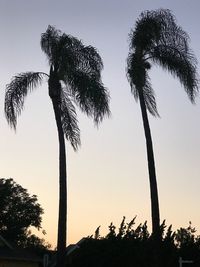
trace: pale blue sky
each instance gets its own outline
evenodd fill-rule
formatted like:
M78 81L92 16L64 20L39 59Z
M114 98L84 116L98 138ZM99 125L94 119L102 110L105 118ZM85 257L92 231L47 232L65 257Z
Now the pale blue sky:
M40 48L40 37L50 23L62 31L80 38L85 44L96 46L104 62L103 81L110 92L112 117L103 121L99 128L94 127L93 122L81 114L79 118L81 131L82 146L76 154L68 145L67 158L69 181L69 221L68 226L69 242L76 242L82 237L92 234L98 225L102 225L102 234L106 231L108 224L112 221L118 225L124 215L130 220L138 214L138 223L148 220L150 228L150 206L149 187L146 158L146 149L139 106L131 95L125 72L126 60L128 52L128 35L141 11L148 9L167 8L173 11L178 23L187 31L191 38L191 47L200 61L200 18L199 14L200 2L196 0L153 1L105 0L62 0L58 1L44 0L0 0L0 20L1 34L0 65L0 128L1 132L0 145L0 177L12 177L33 194L37 194L40 202L44 209L43 225L47 232L46 239L55 245L57 229L57 196L58 180L57 133L50 101L48 97L47 84L43 85L27 97L24 111L20 117L18 123L17 132L10 130L4 117L3 106L5 86L14 74L26 71L41 71L48 72L48 63ZM168 224L173 224L175 229L179 226L187 226L190 219L200 232L200 214L199 210L200 196L199 192L200 184L200 128L199 124L200 104L199 98L195 106L191 105L183 89L178 82L165 72L156 67L151 70L152 84L156 93L160 119L150 118L152 133L154 142L161 213L161 219L166 219Z

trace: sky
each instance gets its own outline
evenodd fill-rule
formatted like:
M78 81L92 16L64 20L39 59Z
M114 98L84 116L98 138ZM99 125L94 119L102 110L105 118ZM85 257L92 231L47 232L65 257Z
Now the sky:
M200 62L200 18L199 14L200 4L199 0L156 0L152 1L144 0L58 0L0 0L0 27L1 31L0 72L0 177L5 178L11 177L31 194L36 194L44 212L42 225L47 233L44 238L55 247L57 236L58 192L58 146L57 133L52 106L48 94L47 83L44 83L26 98L24 110L19 118L16 132L9 128L4 115L4 101L6 84L10 82L13 75L27 71L38 71L49 72L48 62L40 47L40 35L51 25L82 40L84 44L96 47L102 58L104 65L102 79L110 94L110 108L113 116L106 118L98 128L94 125L93 121L77 110L78 114L82 145L78 152L74 152L67 142L68 199L68 243L75 243L83 237L94 234L95 229L101 224L100 234L105 235L108 231L108 225L112 222L118 227L124 215L128 223L137 214L136 224L147 220L150 231L151 225L150 197L145 142L139 105L135 101L126 77L126 61L128 53L128 34L142 11L163 8L171 9L178 23L190 36L190 46ZM200 191L200 125L199 121L200 107L199 96L195 105L191 104L183 88L178 81L157 66L150 71L151 82L155 92L160 118L149 117L154 145L161 217L161 221L165 219L167 225L172 224L175 231L178 227L187 227L190 220L200 234Z

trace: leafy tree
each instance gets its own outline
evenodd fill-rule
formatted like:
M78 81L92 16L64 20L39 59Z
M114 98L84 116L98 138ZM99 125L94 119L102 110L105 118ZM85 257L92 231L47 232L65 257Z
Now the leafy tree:
M179 79L192 103L194 103L196 94L198 90L197 85L198 85L196 69L196 60L192 52L189 47L188 42L189 38L186 32L182 30L182 28L176 24L175 18L169 10L161 9L153 11L146 11L142 13L136 23L135 29L130 32L130 49L127 61L127 75L131 88L133 94L136 100L139 100L142 115L144 130L146 141L150 189L151 201L152 223L152 229L155 237L159 237L160 222L159 205L157 185L153 147L151 134L147 112L154 116L159 116L157 109L155 97L148 73L151 67L151 64L157 64Z
M34 227L41 231L41 226L43 210L38 202L37 195L30 195L23 187L18 184L12 179L7 179L1 178L0 181L0 234L7 240L19 246L24 247L35 247L46 248L45 240L41 239L36 236L31 234L30 227Z
M36 236L37 235L31 233L31 231L27 231L26 236L26 237L23 242L22 244L21 242L21 247L30 249L35 251L39 253L41 252L43 256L44 251L48 251L52 246L48 243L46 242L44 238L40 238ZM44 234L45 234L44 230L43 233Z
M16 129L17 118L20 114L23 108L25 96L41 83L43 78L47 76L48 82L49 95L52 102L57 127L59 143L59 211L58 228L57 251L57 265L60 267L64 265L64 256L66 244L67 196L66 154L65 149L65 141L64 137L69 140L75 151L80 144L80 138L78 125L74 102L79 106L81 110L89 116L93 118L96 124L102 121L103 117L109 114L108 98L109 99L108 93L101 80L101 71L103 67L102 60L94 47L90 46L85 46L81 41L74 37L61 32L50 25L41 37L41 48L48 58L50 69L49 74L42 72L28 72L17 74L7 86L5 101L5 112L8 123Z

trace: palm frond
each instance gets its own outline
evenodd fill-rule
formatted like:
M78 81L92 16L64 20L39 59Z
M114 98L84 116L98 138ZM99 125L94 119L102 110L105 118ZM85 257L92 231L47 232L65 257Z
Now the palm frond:
M149 13L149 11L141 13L141 14L139 18L136 22L136 24L135 29L130 31L129 38L130 50L136 51L134 50L138 49L141 53L150 49L152 45L160 39L161 29L161 24L154 18L153 14Z
M96 75L99 79L100 77L100 73L103 68L103 63L101 58L99 54L95 48L91 46L84 46L79 52L79 56L78 54L79 60L79 66L78 66L80 70L85 72L90 75Z
M80 107L88 116L92 116L97 124L102 120L104 116L110 114L108 103L109 97L107 90L103 85L101 81L101 72L103 65L101 58L95 48L91 46L84 46L81 41L75 38L68 35L63 34L61 40L61 50L60 59L62 64L59 64L59 74L61 78L66 85L66 87L70 90L70 94L75 98L76 102Z
M198 92L198 81L196 65L196 60L194 56L191 51L187 50L182 50L177 47L179 46L161 45L152 50L151 55L151 59L155 62L161 65L163 68L168 70L171 74L179 79L181 84L183 85L185 90L188 95L188 96L192 103L194 103L196 97Z
M131 51L128 55L127 62L127 68L126 73L127 71L127 77L132 89L132 93L135 95L136 92L133 91L137 89L135 88L142 88L145 86L146 80L146 75L147 69L149 69L151 67L149 63L149 66L146 61L143 58L139 57L138 57L137 53L133 53Z
M66 79L64 77L71 71L73 71L78 68L79 62L78 63L79 60L77 55L78 51L82 48L82 44L81 41L74 37L70 35L62 34L59 39L57 50L58 50L57 63L58 69L58 73L61 80L62 80Z
M26 73L21 73L13 77L12 81L6 86L5 105L5 112L6 118L11 127L16 128L17 120L17 118L20 114L23 109L24 104L24 100L27 95L29 91L31 91L36 87L41 84L43 76L48 74L46 74L41 72L24 72Z
M159 112L158 114L157 106L156 102L155 95L153 88L152 89L151 85L148 80L147 80L145 85L143 89L143 93L145 104L147 109L150 113L151 115L155 117L159 117Z
M69 73L73 73L77 71L81 71L89 75L94 75L100 78L100 73L103 67L103 64L100 56L95 48L91 46L84 46L82 42L78 39L70 35L63 34L60 37L58 44L58 54L59 54L57 62L58 66L58 72L60 76L60 78L64 81L68 78L69 74Z
M78 125L77 116L74 105L73 105L71 100L66 92L62 90L61 93L61 106L60 104L61 112L61 118L63 131L67 140L69 140L71 144L75 151L77 150L81 143L80 140L80 131Z
M138 88L142 88L142 91L146 107L150 114L156 117L156 116L160 117L158 112L157 107L154 90L153 89L151 85L149 77L145 68L143 67L142 69L142 64L137 62L135 55L136 54L129 54L129 56L127 62L128 67L127 68L127 77L131 87L131 91L134 96L135 100L138 101L139 95ZM149 69L150 66L145 67Z
M67 87L70 91L79 107L84 112L89 116L93 117L95 123L97 124L102 121L102 120L104 116L108 116L110 115L109 104L109 95L107 90L103 85L101 81L96 78L98 77L88 75L84 72L76 71L68 80Z
M56 65L57 59L59 55L58 43L59 43L61 32L53 27L54 26L49 25L45 33L42 33L40 43L42 51L46 54L50 64Z

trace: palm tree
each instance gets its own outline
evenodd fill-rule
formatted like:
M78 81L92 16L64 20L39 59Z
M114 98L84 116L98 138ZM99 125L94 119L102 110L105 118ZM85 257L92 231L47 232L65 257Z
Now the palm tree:
M169 10L161 9L153 11L146 11L142 13L136 23L135 29L130 32L130 48L127 63L127 75L131 88L131 90L136 100L139 100L142 115L144 130L146 141L150 189L151 202L152 224L152 231L153 235L159 237L160 220L158 195L154 157L152 140L147 111L154 116L159 116L157 109L155 97L149 78L148 71L151 67L151 64L156 63L179 79L192 103L194 103L195 97L198 91L197 87L198 83L196 69L196 60L188 44L189 38L186 32L182 30L182 28L176 24L175 18Z
M48 83L49 95L52 101L58 133L59 145L59 214L58 225L57 248L57 266L64 266L64 257L66 245L67 199L67 186L66 163L65 138L69 140L75 151L80 144L80 135L74 103L78 105L82 111L95 120L93 121L97 124L102 121L103 117L110 114L108 102L109 98L108 93L101 80L101 71L103 67L102 61L96 49L91 46L84 46L81 41L74 37L63 33L49 25L46 32L41 35L41 49L47 56L50 68L49 74L42 72L29 72L21 73L13 77L12 81L6 86L5 107L5 112L6 118L11 127L16 128L17 118L20 114L23 108L24 100L28 93L41 84L43 78L47 77Z

